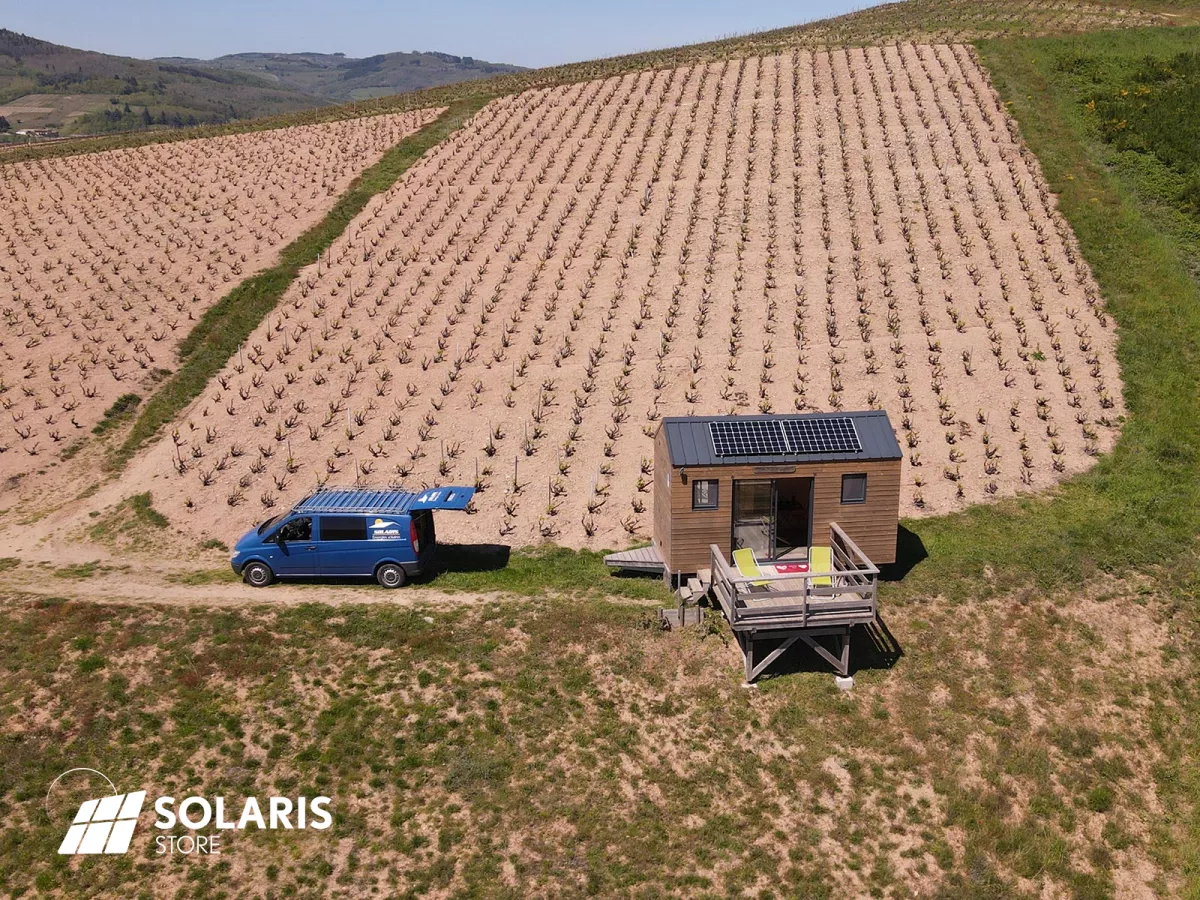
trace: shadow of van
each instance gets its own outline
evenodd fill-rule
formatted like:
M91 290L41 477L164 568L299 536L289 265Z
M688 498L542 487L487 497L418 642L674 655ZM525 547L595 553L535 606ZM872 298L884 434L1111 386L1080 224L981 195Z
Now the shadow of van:
M425 566L421 573L408 579L408 584L431 585L442 574L454 572L486 572L502 570L508 566L511 550L510 546L495 544L445 544L439 542L435 547L433 557ZM340 585L377 585L376 579L370 576L318 576L304 577L287 576L283 580L290 584L331 586Z
M486 543L480 544L459 544L439 542L435 548L433 558L420 575L413 579L413 583L426 583L445 573L454 572L465 572L469 573L497 571L508 567L512 549L507 545Z

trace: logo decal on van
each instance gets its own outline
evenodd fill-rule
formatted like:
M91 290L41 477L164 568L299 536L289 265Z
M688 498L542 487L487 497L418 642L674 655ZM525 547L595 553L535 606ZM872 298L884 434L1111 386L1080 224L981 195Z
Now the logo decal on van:
M401 535L398 523L377 518L370 525L370 534L371 540L395 540L400 539Z

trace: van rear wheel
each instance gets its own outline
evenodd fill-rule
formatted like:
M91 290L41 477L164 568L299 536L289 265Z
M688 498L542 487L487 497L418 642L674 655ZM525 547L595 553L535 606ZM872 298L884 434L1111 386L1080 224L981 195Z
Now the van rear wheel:
M382 587L390 589L402 586L406 580L406 573L402 567L393 563L386 563L381 565L377 568L375 573L377 581Z
M244 580L250 585L256 587L264 587L272 583L274 579L274 575L271 569L263 563L257 562L252 562L245 567L243 574Z

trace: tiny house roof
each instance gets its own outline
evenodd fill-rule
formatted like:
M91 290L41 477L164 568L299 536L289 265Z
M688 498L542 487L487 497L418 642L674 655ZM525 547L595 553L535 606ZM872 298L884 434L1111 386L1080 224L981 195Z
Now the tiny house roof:
M666 417L662 422L671 464L677 467L892 460L902 459L902 452L886 412L882 410L852 412L778 415Z

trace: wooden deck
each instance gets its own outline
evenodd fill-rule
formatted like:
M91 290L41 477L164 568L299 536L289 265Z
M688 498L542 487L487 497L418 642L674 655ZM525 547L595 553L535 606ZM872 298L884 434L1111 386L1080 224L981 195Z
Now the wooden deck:
M877 585L878 569L836 523L830 523L831 570L744 577L731 566L716 544L710 546L712 591L743 650L748 684L758 677L766 667L799 640L811 647L844 676L848 675L850 628L877 622ZM755 641L780 641L779 646L760 660L755 658ZM836 656L817 639L835 638L841 643ZM813 584L828 579L828 584Z
M654 573L661 574L665 572L665 564L657 549L652 545L644 547L605 555L605 564L611 568Z

